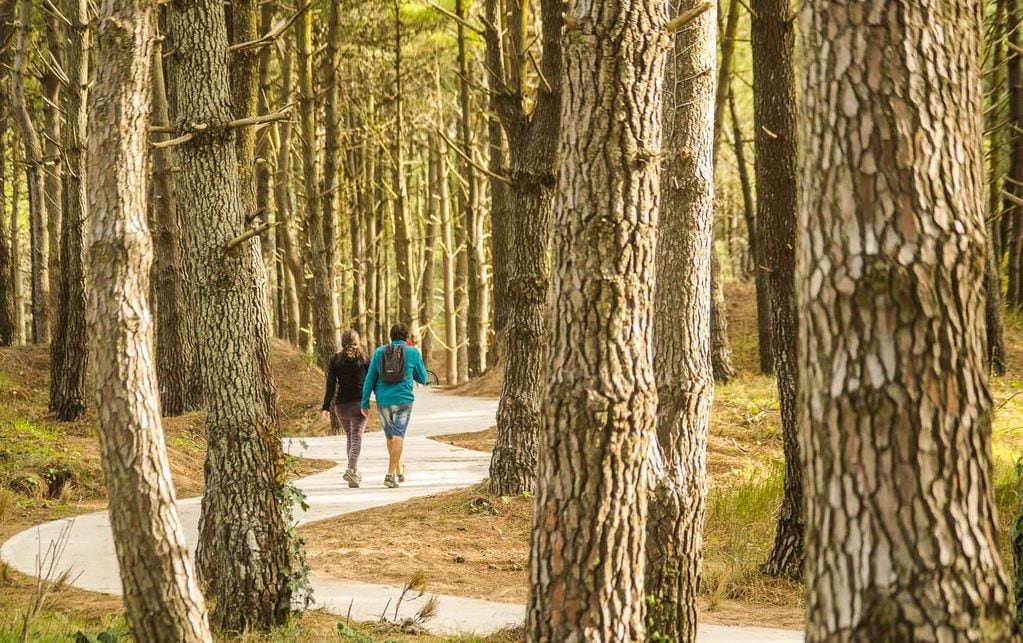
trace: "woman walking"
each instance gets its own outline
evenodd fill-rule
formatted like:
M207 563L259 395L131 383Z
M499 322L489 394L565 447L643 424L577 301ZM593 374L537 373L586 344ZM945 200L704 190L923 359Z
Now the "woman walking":
M360 404L364 382L368 367L368 362L357 332L352 329L346 329L342 335L342 348L329 362L327 370L327 388L322 409L322 416L325 421L330 421L331 408L346 434L347 446L348 467L343 477L351 488L359 488L362 476L358 471L358 460L360 455L362 439L367 424L367 412L361 408Z

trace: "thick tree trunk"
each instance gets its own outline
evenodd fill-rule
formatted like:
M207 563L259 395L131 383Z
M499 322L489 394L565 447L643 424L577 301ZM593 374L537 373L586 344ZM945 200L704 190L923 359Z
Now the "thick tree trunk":
M803 5L800 25L804 97L800 138L806 164L801 171L797 279L801 320L799 345L801 450L806 481L807 641L1014 640L1010 591L999 551L992 479L991 402L985 365L984 291L985 253L979 1L844 0Z
M523 106L523 95L499 91L499 110L509 143L509 209L514 215L508 283L505 374L497 416L497 438L490 467L491 490L498 495L514 495L533 490L536 477L540 408L547 357L548 249L551 213L557 170L557 148L561 119L561 71L562 3L557 0L543 0L541 4L543 56L540 67L548 84L541 84L532 114L527 118ZM487 0L487 56L493 91L504 84L500 33L490 27L497 23L496 0ZM519 31L525 23L513 13L507 21L513 30L516 51L523 47L528 37ZM517 78L527 64L525 53L519 53L509 73Z
M713 375L710 358L710 263L713 240L714 192L713 134L715 79L711 72L716 64L717 13L712 8L675 35L673 50L668 57L663 112L664 165L660 179L661 202L657 235L656 263L658 288L655 295L654 356L658 396L656 441L652 459L650 508L647 525L646 586L649 611L647 619L651 632L672 641L695 641L697 620L697 603L702 555L702 534L706 503L706 449L710 407L713 397ZM673 16L682 14L696 6L696 0L671 2Z
M191 312L186 299L184 270L182 266L181 235L173 168L173 155L170 148L153 149L151 184L152 201L150 205L155 214L149 218L158 226L154 232L157 299L159 303L156 312L157 335L156 365L163 415L177 416L197 408L201 402L195 366L195 345ZM157 45L153 61L152 84L152 115L154 125L169 125L170 121L161 47Z
M306 232L309 243L309 251L306 258L311 269L310 278L306 283L305 300L311 303L313 330L317 360L323 367L338 350L338 334L339 314L331 283L324 237L323 214L319 184L318 158L316 148L316 111L312 67L313 50L312 43L312 20L311 9L301 13L296 26L298 59L298 83L300 94L301 139L303 155L303 173L306 213Z
M25 95L25 77L27 73L29 36L32 0L19 0L16 24L16 36L14 60L10 78L12 107L21 137L24 152L30 211L31 239L31 279L32 339L33 343L48 343L50 339L50 307L48 257L49 247L46 231L46 217L44 193L45 175L43 151L38 134L33 124Z
M88 73L90 45L88 7L87 0L64 0L62 12L69 21L65 70L68 79L62 147L66 164L63 173L63 215L60 230L58 283L57 300L59 304L51 345L51 382L49 407L59 421L74 421L84 413L86 404L86 376L88 361L85 323L86 309L85 258L83 242L83 230L87 214L86 176L87 172L86 147Z
M647 509L648 456L656 427L657 395L653 366L655 248L660 168L662 73L668 39L662 0L611 1L598 5L581 0L568 3L566 14L589 34L569 31L565 40L559 176L554 207L550 363L543 413L543 433L532 538L527 634L529 641L645 640L644 540Z
M158 642L213 642L202 595L198 590L183 531L176 512L173 484L164 446L154 364L152 318L148 305L148 279L153 250L147 228L147 160L150 120L150 102L138 98L149 94L155 35L155 4L136 0L104 1L97 25L97 70L91 92L88 144L89 224L89 264L92 281L89 312L103 470L109 499L109 510L128 620L134 640ZM76 48L74 40L85 36L87 2L80 0L65 2L64 13L72 22L73 40L69 58L72 65L78 55L83 69L87 62L87 47ZM69 79L79 75L70 69ZM72 86L72 93L85 88Z
M290 613L290 548L281 502L282 455L277 430L267 409L258 328L267 324L258 289L259 253L253 238L233 248L228 244L246 229L246 217L239 184L234 130L223 126L233 118L226 56L227 42L223 4L216 0L199 0L171 5L171 35L177 52L173 58L179 121L209 125L192 140L178 146L180 205L190 216L184 219L184 242L195 314L197 361L205 401L207 439L206 480L197 557L200 575L214 603L211 621L222 630L264 629L285 621Z
M756 233L760 260L767 271L768 297L771 314L771 338L777 382L785 462L786 466L783 498L773 547L762 569L767 574L800 577L803 563L802 478L799 466L796 408L797 385L796 354L798 322L795 287L796 203L796 96L794 62L794 21L790 0L760 0L752 17L751 36L753 54L757 200Z

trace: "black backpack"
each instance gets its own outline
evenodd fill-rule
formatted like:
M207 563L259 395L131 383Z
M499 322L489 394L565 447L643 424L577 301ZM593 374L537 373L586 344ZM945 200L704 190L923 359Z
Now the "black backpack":
M380 364L380 375L383 382L389 384L397 384L402 382L405 378L406 360L403 346L399 344L390 344L385 347Z

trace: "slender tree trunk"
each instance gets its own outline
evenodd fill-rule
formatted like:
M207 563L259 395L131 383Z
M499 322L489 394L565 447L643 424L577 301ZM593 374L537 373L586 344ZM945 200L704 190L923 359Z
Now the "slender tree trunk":
M757 201L756 233L761 259L767 272L769 306L772 312L771 337L777 382L785 463L784 493L773 547L762 569L767 575L801 577L803 562L802 476L799 466L796 408L798 374L796 368L797 331L800 317L797 313L795 288L796 202L796 93L794 63L794 21L790 0L760 0L752 19L751 37L753 54Z
M456 320L458 357L457 361L458 373L458 383L465 383L469 378L468 338L469 330L468 320L469 304L469 281L468 262L467 217L462 207L468 203L460 198L455 202L458 209L458 216L454 224L455 228L455 244L457 249L456 260L456 281L455 298L457 314ZM456 195L464 189L456 179L455 184Z
M61 128L62 92L62 82L56 72L57 68L64 69L64 46L65 36L62 22L52 11L46 11L46 30L47 54L51 59L40 81L43 100L43 146L45 161L43 166L44 178L46 222L46 234L49 251L47 258L51 321L51 335L56 331L63 313L60 295L61 226L63 215L63 168Z
M442 242L443 246L444 298L445 354L445 382L450 385L456 384L458 380L458 371L456 287L456 249L454 245L454 223L449 203L448 194L447 151L444 140L437 140L437 147L437 202L438 212L441 218Z
M492 357L488 357L488 367L492 367L502 349L498 345L502 340L498 337L506 327L508 315L507 306L508 290L509 250L514 244L512 233L512 214L509 207L508 188L506 183L492 177L506 175L506 148L502 127L491 97L490 102L490 112L487 117L489 149L488 167L492 176L488 177L490 199L492 283L492 309L494 336L494 340L489 350Z
M736 372L732 363L728 337L727 320L722 277L719 258L716 250L712 245L711 254L711 331L712 365L715 381L726 383L736 376Z
M393 169L392 175L393 205L393 237L396 266L398 293L398 320L407 326L412 337L418 339L418 308L414 283L414 263L407 204L408 198L404 162L404 128L402 71L402 35L403 27L400 14L400 0L394 0L394 39L395 107L395 124L391 150Z
M12 107L18 126L24 151L29 198L31 227L32 341L36 343L48 343L50 339L50 305L48 264L49 246L46 234L46 216L44 194L45 173L43 151L38 134L32 121L25 95L25 76L27 72L29 35L32 0L18 0L18 9L14 60L10 78Z
M652 488L647 526L646 585L649 610L647 621L652 632L672 641L695 641L697 620L697 603L702 555L702 536L707 494L706 467L707 433L714 385L710 354L710 263L713 240L714 192L713 134L715 82L712 72L716 63L717 12L712 8L675 34L674 45L668 57L663 110L664 164L660 178L661 201L657 234L656 263L658 288L654 300L654 357L658 396L656 441L652 461ZM696 6L696 0L679 0L670 4L674 15L682 14Z
M272 135L269 131L257 134L254 164L255 201L254 205L256 213L262 213L262 217L267 223L280 224L271 196L271 175ZM268 291L265 304L270 311L274 311L275 334L281 337L287 337L287 328L280 323L280 309L277 303L283 295L279 289L277 270L277 232L260 236L260 246L264 270L267 274ZM258 77L257 110L260 115L266 115L270 113L272 47L261 47L258 56ZM260 5L259 33L264 34L272 30L276 6L275 2L265 2Z
M7 228L8 220L6 207L7 203L7 143L8 113L6 107L8 95L4 88L0 87L0 346L11 346L15 344L17 334L16 329L17 317L15 308L17 304L15 297L16 269L16 260L12 241ZM0 9L0 21L9 21L10 17ZM5 36L7 31L0 28ZM15 210L12 203L11 212Z
M184 219L184 245L194 304L198 365L205 401L207 442L206 475L197 558L200 576L214 602L211 620L218 629L233 632L249 629L265 629L285 621L290 613L290 549L281 502L282 455L276 426L268 412L258 329L267 324L265 309L257 305L259 258L257 243L253 238L233 248L228 245L246 229L246 214L239 184L234 130L222 126L233 118L226 51L228 45L223 4L217 0L197 0L171 5L171 34L177 54L173 57L179 119L181 123L211 123L203 133L178 147L180 207L190 215Z
M464 0L455 0L455 13L460 19L457 23L457 54L459 98L459 141L461 150L459 172L465 184L458 190L459 208L462 218L461 226L465 229L466 283L467 289L466 323L467 331L466 367L468 376L473 377L484 371L486 358L486 319L481 313L486 307L486 287L484 271L483 240L483 217L476 207L478 202L476 170L469 161L472 157L471 125L470 121L469 70L467 58L465 28L463 24L465 13Z
M561 121L561 63L562 3L557 0L541 0L543 57L540 66L548 85L541 84L532 114L526 120L521 95L500 94L498 104L509 143L509 208L514 214L507 307L505 376L497 416L497 437L490 468L491 490L500 495L514 495L533 490L536 474L540 409L547 355L548 248L551 210L557 173L557 144ZM504 82L501 72L503 55L500 49L501 36L489 26L486 35L488 64L495 87ZM497 24L496 0L487 0L488 25ZM524 48L525 36L516 29L513 47ZM518 67L525 68L525 54L516 57ZM510 27L517 21L509 18Z
M69 20L65 70L68 79L65 123L63 129L63 152L66 163L63 174L63 220L60 226L58 289L59 313L55 319L51 350L51 370L50 409L59 421L74 421L84 413L86 405L86 376L88 361L85 322L86 313L85 252L83 242L83 229L87 214L86 176L87 172L86 146L88 73L90 49L89 21L87 0L64 0L61 13Z
M89 271L94 277L91 289L89 319L95 375L102 465L109 499L109 513L123 588L127 618L135 640L159 642L213 642L202 595L198 590L182 527L177 516L173 486L163 438L153 353L153 327L147 299L152 247L147 228L147 160L150 120L150 103L137 97L149 95L155 36L155 4L136 0L106 0L97 23L97 69L89 103L91 122L88 135L89 235ZM68 60L75 65L76 48L83 70L87 62L87 46L77 47L73 41L86 38L87 4L84 0L65 1L64 13L72 22L72 45ZM71 86L72 93L82 90L86 79L78 76L79 87ZM69 69L69 79L79 75Z
M20 208L20 188L21 182L17 171L13 169L11 185L11 212L10 223L11 273L12 291L14 306L14 330L13 343L20 346L26 342L26 326L23 291L23 279L21 253L20 224L19 220ZM12 157L17 147L16 136L12 135L11 145Z
M801 139L805 163L801 173L797 281L801 314L799 410L806 489L807 641L1015 640L1009 587L998 547L991 460L991 402L985 365L984 289L979 287L985 273L980 2L848 1L804 5L800 25L804 96ZM891 143L890 132L917 132L911 150ZM851 58L835 55L834 42L845 42ZM930 166L913 159L944 159Z
M184 270L182 265L181 230L178 211L171 148L156 148L152 154L152 202L149 206L155 211L150 220L155 221L157 227L154 231L157 299L159 303L156 312L156 367L163 415L177 416L197 408L201 402L195 366L195 342L190 311L186 297ZM170 120L161 48L158 43L153 61L152 82L152 114L154 125L170 125Z
M1020 52L1023 45L1023 34L1020 16L1019 0L1006 0L1007 23L1006 27L1007 49L1007 79L1009 96L1008 133L1008 143L1011 151L1005 191L1009 193L1005 200L1003 212L1007 223L1004 241L1008 256L1007 260L1008 286L1006 300L1007 304L1014 307L1023 306L1023 289L1020 285L1021 268L1023 268L1023 210L1018 201L1023 197L1023 133L1020 129L1023 125L1023 60Z
M989 365L992 373L999 376L1004 375L1006 370L1006 353L1002 304L1000 213L1002 203L1001 192L1003 188L1002 173L1002 133L1005 128L1003 122L1005 111L999 107L1004 95L1004 41L1005 1L999 0L996 6L990 79L991 105L986 112L988 116L985 125L990 132L989 146L990 170L988 174L989 195L988 222L988 245L985 284L988 294L986 302L986 318Z
M438 172L438 136L435 134L430 136L428 147L429 192L428 217L425 228L423 267L419 300L420 304L420 326L422 335L421 342L422 354L428 365L432 365L433 323L435 316L434 276L435 272L435 251L440 231L442 216L440 211L439 184L441 178Z
M530 641L645 640L644 540L647 509L648 455L656 428L657 394L653 365L655 247L660 169L662 73L668 36L662 0L611 0L600 5L578 0L568 3L566 14L592 30L590 37L565 37L559 177L554 207L550 363L543 417L543 434L532 537L530 598L527 609L527 636Z
M752 186L749 178L744 150L744 137L738 117L732 88L730 86L728 98L735 150L743 198L743 205L748 241L748 248L752 261L756 295L759 363L762 374L768 375L774 373L774 362L771 335L772 322L770 305L768 301L767 269L761 258L761 244L758 238L755 209Z
M340 119L339 90L337 71L340 59L337 47L340 36L340 2L330 2L328 12L327 35L323 84L326 97L324 115L324 137L325 141L323 187L323 216L324 238L331 298L335 300L331 305L333 309L338 309L337 318L339 326L343 307L338 306L335 294L337 286L336 264L337 260L335 231L340 209L344 207L344 185L339 181L344 171L342 160L343 144Z
M379 295L379 273L378 250L379 244L377 224L377 215L379 204L377 197L377 180L378 156L375 141L370 137L375 124L375 108L374 97L371 92L367 98L367 113L368 125L366 129L363 154L366 163L364 181L365 198L366 204L363 215L366 234L366 247L365 252L366 278L367 336L370 341L375 341L381 336L381 328L380 310L378 305Z
M349 215L348 220L351 251L350 256L353 280L351 313L352 327L356 328L362 337L368 338L366 271L366 246L364 221L365 217L365 204L370 193L364 184L360 190L360 182L365 176L364 170L367 160L365 153L366 147L364 140L358 145L351 144L350 161L346 166L348 177L351 187L352 201L349 205ZM349 132L359 132L363 123L356 114L353 102L355 92L353 83L349 85L351 97L347 105L347 117Z
M306 301L311 301L316 357L322 367L337 352L339 315L329 271L325 243L316 146L315 95L313 84L312 61L312 17L310 9L301 13L296 26L298 59L298 80L300 95L301 139L303 154L303 172L306 212L306 231L309 242L308 262L311 268L311 278L307 283Z
M274 184L274 196L278 226L279 245L282 249L283 261L289 272L291 288L287 292L286 299L289 316L288 337L292 343L306 347L310 321L302 315L307 310L299 304L304 300L305 270L303 258L296 245L291 227L293 212L290 188L292 169L291 154L292 126L289 119L279 124L279 143L276 160L276 172ZM285 104L291 100L293 88L293 58L292 49L285 44L280 62L281 74L281 87L278 103Z

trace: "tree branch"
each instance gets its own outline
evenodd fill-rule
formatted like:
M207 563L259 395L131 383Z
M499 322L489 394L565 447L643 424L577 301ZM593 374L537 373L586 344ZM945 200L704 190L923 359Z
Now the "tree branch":
M436 11L453 20L481 36L485 35L484 29L476 25L472 24L446 9L429 0L428 0L427 4Z
M280 22L272 28L265 34L256 39L240 43L236 43L228 47L228 52L238 52L254 48L266 46L271 44L278 38L306 11L311 7L313 1L309 0L289 18Z
M480 172L496 180L506 183L512 182L506 177L492 172L478 163L473 159L465 154L442 130L438 129L437 132L442 137L449 147L453 148L460 157Z
M667 23L667 30L671 33L675 33L703 14L714 6L712 2L704 2L687 11L674 18Z
M253 228L249 228L226 244L224 251L225 254L249 240L275 227L278 223L273 223L267 222Z

